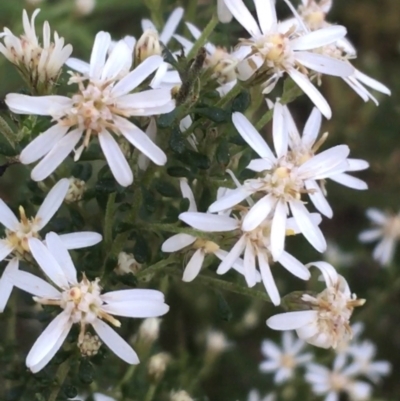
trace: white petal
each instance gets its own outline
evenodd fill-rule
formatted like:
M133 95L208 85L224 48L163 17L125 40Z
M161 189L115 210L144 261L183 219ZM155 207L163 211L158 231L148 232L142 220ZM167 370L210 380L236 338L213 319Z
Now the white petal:
M16 231L17 230L19 225L19 221L11 210L1 198L0 200L0 223L10 230L12 231Z
M251 288L252 287L257 283L256 274L256 256L254 250L253 245L251 241L247 241L244 253L244 274L247 285Z
M167 158L165 154L143 131L127 120L121 117L114 116L114 120L117 126L121 133L129 142L150 159L157 165L165 165Z
M174 34L177 27L179 23L182 18L184 12L184 8L178 7L171 13L168 19L165 24L163 29L160 35L160 41L166 45L167 45L173 34Z
M334 286L339 281L339 277L338 274L335 269L332 265L326 262L322 261L317 261L319 262L313 262L309 263L306 265L307 267L314 266L318 268L321 272L322 273L327 286Z
M350 158L346 161L348 161L349 166L348 170L345 170L348 172L365 170L365 169L369 168L369 164L367 161L360 159L354 159Z
M395 250L396 243L394 239L392 238L384 238L375 248L373 252L373 255L374 259L381 263L382 265L386 265L390 263L392 261Z
M112 315L127 317L138 318L145 318L161 316L165 314L169 311L169 306L166 304L158 300L146 299L134 300L123 301L110 303L106 305L102 305L101 308L104 311Z
M101 31L96 35L90 58L90 78L95 80L100 79L101 74L104 67L107 53L111 43L111 37L109 33Z
M387 215L378 209L374 208L368 208L366 212L367 217L374 223L378 225L385 225L388 219Z
M185 282L190 282L196 278L200 271L205 257L205 252L201 249L197 249L195 253L193 254L186 267L185 268L182 279Z
M86 62L76 58L69 58L66 62L65 64L70 68L71 68L76 71L77 71L83 75L89 75L90 68L90 64Z
M306 311L302 311L288 312L275 315L269 318L266 323L271 329L276 330L294 330L311 323L317 319L318 311L308 310Z
M108 131L104 130L98 135L100 145L110 168L116 181L122 186L126 187L132 184L133 180L133 174L131 169L121 149L116 141Z
M14 273L12 272L18 271L19 264L17 258L13 258L7 265L4 270L3 274L0 278L0 312L1 314L4 310L12 291L13 287L13 282L8 278Z
M279 263L283 266L291 273L297 277L303 280L308 280L311 276L309 271L304 265L291 255L284 251L283 252L278 260Z
M255 152L262 158L264 158L273 162L277 160L276 159L268 145L255 128L250 122L243 114L238 112L234 112L232 116L232 121L239 133L242 137Z
M197 207L196 202L194 198L194 195L186 179L180 179L180 187L183 198L185 198L189 200L189 207L188 211L191 212L197 212Z
M47 195L42 204L37 212L35 219L36 219L39 229L42 229L50 220L55 214L61 206L67 194L69 187L69 180L65 178L58 181L56 185L54 185Z
M225 0L225 4L229 10L235 18L243 27L243 28L247 30L251 36L256 37L261 36L261 32L255 20L247 8L242 0Z
M102 321L97 318L92 324L93 327L100 339L120 358L129 364L139 364L139 359L136 353L126 341L115 332L112 328Z
M310 214L304 205L301 201L291 201L290 206L292 213L301 232L314 248L320 252L324 252L326 249L326 242L324 237L321 231L317 225L315 225L311 218Z
M268 194L256 202L255 204L249 211L245 217L242 224L242 229L245 231L252 231L261 224L273 209L275 206L277 201L276 197L272 194Z
M270 298L273 304L276 306L280 304L281 300L275 281L272 275L270 267L266 255L262 252L258 252L258 257L259 267L263 283Z
M38 365L45 358L48 362L54 356L58 349L59 348L54 347L56 343L60 346L67 336L72 326L72 321L69 313L64 311L52 320L33 345L27 357L26 362L27 367L31 369L35 374L39 369L34 365Z
M41 241L36 238L31 238L27 241L32 254L39 266L43 271L58 287L63 288L68 288L68 282L63 270L57 261L47 248Z
M190 245L195 242L197 238L193 236L183 233L179 233L167 239L162 245L161 250L164 252L176 252Z
M380 238L381 237L383 233L381 229L369 229L371 230L366 230L360 233L358 237L359 241L364 242L372 242Z
M246 168L256 172L262 172L266 170L268 170L272 168L273 164L270 160L264 159L253 159Z
M252 191L244 187L241 187L231 191L226 195L212 203L209 207L209 213L219 212L223 210L229 209L236 205L240 203L248 197L257 190Z
M132 71L119 81L114 87L111 92L113 97L118 97L126 94L130 92L143 82L146 78L159 68L163 61L162 56L154 55L147 58Z
M292 217L287 219L286 224L286 230L291 234L298 234L301 232L294 218ZM310 213L310 216L313 223L318 226L322 221L322 216L318 213Z
M224 274L230 269L240 256L244 250L246 245L246 237L242 236L236 243L232 248L228 254L223 260L218 267L217 272L217 274Z
M120 109L140 109L140 114L141 113L145 112L141 109L151 109L156 107L163 106L171 100L171 90L168 88L160 88L158 89L151 89L136 93L124 95L118 98L116 103L116 107Z
M232 19L233 16L225 4L225 1L223 0L218 0L217 5L217 12L219 21L223 23L229 23Z
M195 212L184 212L179 215L179 219L192 227L201 231L210 232L219 232L232 231L238 229L238 221L235 219L228 216L222 215L215 215L207 213Z
M132 53L127 44L123 40L119 40L114 47L109 56L107 60L101 73L101 80L104 81L115 79L121 72L125 70L127 65L130 67L132 63Z
M98 233L94 232L76 232L78 233L60 234L58 235L60 239L66 248L70 250L84 248L98 244L102 239L102 235Z
M71 257L62 241L56 233L51 232L46 235L46 244L50 252L56 260L61 268L69 283L73 284L77 284L77 272Z
M277 101L273 110L273 139L275 151L278 158L279 158L286 154L288 146L288 131L286 125L285 117L284 112L284 107Z
M266 34L270 32L273 27L277 24L277 17L275 7L275 0L254 0L255 5L259 24L263 33Z
M128 290L120 290L108 292L101 295L101 299L105 302L110 303L121 302L146 300L164 302L164 297L163 293L157 290L145 289L132 289Z
M360 179L344 173L336 175L329 177L331 180L336 182L342 185L358 190L365 190L369 189L367 183Z
M293 50L307 50L314 49L328 45L342 38L346 35L347 31L345 27L336 25L333 25L326 28L320 29L299 37L290 41L290 45Z
M69 128L68 126L63 126L59 124L55 124L43 133L37 137L24 148L20 155L20 159L21 163L25 164L29 164L34 162L38 160L47 154L65 135Z
M297 62L310 69L318 72L324 74L341 77L346 77L352 75L354 72L354 67L350 63L320 54L309 52L296 52L295 57Z
M56 114L71 107L72 107L72 101L69 97L50 95L52 96L31 96L19 94L7 94L5 100L6 104L12 112L18 114L41 115L46 116Z
M155 26L152 21L151 21L147 19L142 19L141 22L141 26L143 31L150 30L154 30L152 31L158 32Z
M330 107L326 100L310 81L307 76L296 70L291 68L287 71L290 76L295 82L304 92L327 119L330 119L332 115L332 112Z
M376 80L368 76L360 71L356 69L354 74L356 78L366 85L375 90L387 95L391 95L391 93L390 89Z
M302 143L307 147L312 147L316 140L318 136L321 127L322 117L321 113L318 108L314 107L307 121L303 131L302 139Z
M52 149L34 168L31 173L31 178L35 181L41 181L48 177L66 158L69 155L80 139L82 135L82 129L76 129L71 131L60 140Z
M306 180L305 183L306 188L313 191L308 194L310 198L317 210L327 217L332 219L333 213L332 209L330 206L320 188L316 181L312 180Z
M14 247L10 245L7 241L7 240L0 239L0 262L4 260L14 249Z
M270 248L274 261L278 260L281 256L284 249L286 233L287 207L285 201L279 200L276 205L272 221L270 239L271 244Z

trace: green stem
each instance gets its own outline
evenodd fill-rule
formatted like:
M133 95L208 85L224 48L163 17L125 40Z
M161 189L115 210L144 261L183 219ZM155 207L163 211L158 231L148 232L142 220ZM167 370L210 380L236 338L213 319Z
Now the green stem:
M116 197L116 193L115 192L111 194L110 193L108 200L106 208L105 216L104 229L104 247L105 249L109 249L112 241L112 230L114 215L115 201Z
M157 385L155 384L151 384L148 390L144 401L152 401L154 397L157 387Z
M70 359L68 359L62 363L59 367L56 374L56 380L58 385L53 389L49 396L48 401L55 401L62 386L68 374L70 367Z
M265 113L257 123L256 123L255 127L259 132L272 118L273 114L273 110L269 110L269 111Z
M221 108L227 104L232 100L241 92L242 88L242 86L240 82L238 80L237 82L233 88L224 96L219 99L219 100L215 105L215 107Z
M163 259L158 262L139 272L136 275L137 278L140 279L150 274L153 274L163 270L165 268L169 265L176 263L178 260L176 256L177 255L172 254L172 255L165 259Z
M125 374L122 378L117 385L118 388L120 388L125 384L130 381L134 374L136 369L137 365L130 365Z
M200 48L204 46L206 44L209 37L214 30L218 23L218 18L216 14L214 14L210 21L207 25L203 31L201 35L194 44L192 48L189 52L187 56L188 61L189 60L195 56L198 52Z
M0 118L0 131L12 147L14 150L16 147L16 143L15 136L16 136L6 121L1 117Z

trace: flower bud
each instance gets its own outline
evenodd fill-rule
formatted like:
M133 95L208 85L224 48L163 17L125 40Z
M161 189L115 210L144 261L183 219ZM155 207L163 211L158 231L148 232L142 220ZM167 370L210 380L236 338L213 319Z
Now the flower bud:
M158 339L161 321L161 319L157 318L146 318L142 323L139 328L138 335L138 340L140 341L151 345L152 344Z
M184 390L180 390L180 391L172 393L170 399L170 401L194 401L192 397L185 391Z
M137 42L135 48L135 62L137 65L143 62L144 60L153 55L161 55L162 51L158 33L152 29L148 29L144 31L144 32Z
M65 202L68 203L72 203L81 200L86 189L86 185L85 181L79 179L74 177L70 177L69 180L70 183L67 194L65 198Z
M85 16L83 15L88 15L92 13L94 9L96 4L96 0L75 0L75 9L78 13L80 15Z
M171 355L165 352L162 352L152 356L149 360L148 365L148 374L151 380L155 382L159 382L163 377L166 369L171 359Z
M210 330L207 334L206 341L206 354L205 359L211 362L228 348L229 348L230 344L227 339L223 332L214 330Z
M82 355L88 357L96 355L102 344L102 343L98 336L97 335L93 335L89 332L86 332L81 342L78 342L78 346Z
M125 252L120 252L118 256L118 264L116 268L114 270L117 275L123 275L131 273L134 274L141 270L142 265L135 260L134 255L129 253L129 254Z

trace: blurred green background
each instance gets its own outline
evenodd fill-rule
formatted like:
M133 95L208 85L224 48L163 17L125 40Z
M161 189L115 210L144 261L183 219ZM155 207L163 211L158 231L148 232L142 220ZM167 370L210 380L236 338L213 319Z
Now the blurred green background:
M372 246L359 245L356 235L369 224L364 215L365 209L372 206L397 212L400 208L400 23L400 0L336 0L327 20L346 26L349 38L358 50L358 57L353 64L362 71L387 85L392 91L391 98L376 94L381 103L378 108L371 102L365 104L341 79L323 78L322 90L332 107L334 117L322 127L331 134L325 147L344 142L350 146L352 157L369 160L371 166L369 170L355 175L368 181L370 191L358 192L332 183L328 183L329 199L334 211L334 218L330 221L324 219L322 231L345 252L353 253L356 257L349 267L336 266L348 280L351 288L359 297L368 299L366 305L355 313L354 320L363 320L367 327L364 336L377 343L380 359L388 359L393 365L393 373L374 391L380 398L394 401L400 399L400 382L398 373L400 366L400 251L396 255L395 261L390 268L382 269L371 258ZM196 283L183 285L178 279L172 285L167 298L174 311L164 318L161 341L163 348L195 362L203 351L197 336L210 325L224 330L235 346L221 358L211 372L202 379L205 394L213 401L244 400L249 388L259 388L263 394L273 389L272 379L258 372L258 364L261 360L260 347L262 338L280 338L265 326L265 319L277 311L268 304L252 301L239 295L227 294L225 298L232 312L232 318L226 323L218 311L219 297L215 292ZM88 60L94 36L100 30L110 31L115 40L127 35L139 36L141 32L140 19L151 17L152 0L97 0L93 13L85 16L79 15L72 0L43 0L38 6L42 10L37 19L36 29L39 33L44 20L74 47L73 56ZM216 4L210 1L161 1L165 16L178 5L186 9L185 18L202 28L209 20ZM0 28L7 27L17 35L22 32L21 14L24 7L30 15L36 6L22 0L3 0L0 4ZM4 57L0 57L0 101L8 92L19 92L23 87L23 83L13 67ZM20 188L25 172L20 166L12 166L0 179L0 196L11 200ZM211 39L215 44L232 45L231 39L242 36L237 23L226 25L219 24ZM311 110L310 101L303 96L290 107L301 129ZM306 242L296 239L293 253L304 262L319 259L318 255ZM303 283L282 272L277 280L282 293L305 288ZM188 387L198 372L198 365L194 363L180 378L170 379ZM256 324L250 327L245 319L250 309L255 311ZM277 0L278 15L283 16L289 14L283 1ZM300 400L299 395L288 394L289 399ZM179 28L180 33L187 34L182 23ZM327 351L317 351L322 355Z

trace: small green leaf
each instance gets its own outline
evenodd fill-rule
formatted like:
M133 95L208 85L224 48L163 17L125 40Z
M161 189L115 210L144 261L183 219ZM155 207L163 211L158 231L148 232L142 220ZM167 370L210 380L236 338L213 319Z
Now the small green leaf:
M78 375L80 381L85 384L89 384L93 382L94 378L94 370L92 365L88 360L84 359L82 359L79 366Z
M170 176L175 177L180 177L193 178L193 176L192 172L187 169L183 167L177 166L172 166L168 168L167 167L167 172Z
M228 322L232 319L233 314L227 302L221 293L217 293L217 301L218 313L221 319Z
M174 127L171 131L171 134L169 140L169 145L172 150L176 153L178 154L182 154L186 149L186 143L185 139L180 130L178 127Z
M251 102L251 98L250 93L246 91L242 91L238 96L236 96L232 103L232 112L239 112L244 113L245 111L249 106Z
M157 191L158 192L163 196L173 198L177 198L181 196L180 192L177 188L167 181L163 180L160 179L155 182L154 186Z
M223 139L218 146L216 152L216 158L218 162L224 165L228 164L230 160L230 155L228 142L224 139Z
M164 129L165 128L169 128L173 126L176 119L178 115L178 108L175 108L175 109L168 113L163 114L159 116L157 120L157 124L158 128Z
M95 188L96 192L97 192L101 194L109 194L117 191L117 184L114 178L104 178L102 179L101 179L96 183Z
M195 167L200 169L205 170L209 169L210 165L210 161L207 156L191 150L187 150L184 154L175 156L179 159L179 160L188 165L192 167Z
M199 108L195 109L195 113L208 118L212 121L216 123L224 123L228 121L230 117L230 113L222 109L215 107L210 106L212 107Z
M147 261L148 255L148 247L147 242L139 233L136 237L136 241L135 245L133 249L133 253L138 263L144 263Z
M64 394L67 398L73 398L77 397L78 393L78 391L76 387L71 385L66 385L63 390Z

